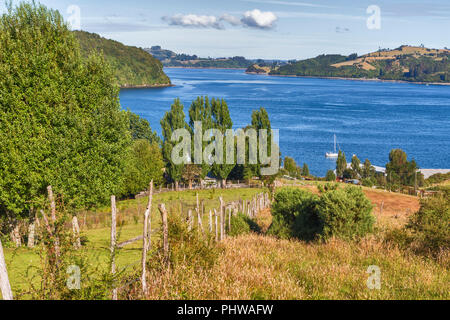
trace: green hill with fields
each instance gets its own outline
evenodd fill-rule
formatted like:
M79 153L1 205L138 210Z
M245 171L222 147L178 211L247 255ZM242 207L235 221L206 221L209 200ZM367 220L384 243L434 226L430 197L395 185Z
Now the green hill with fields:
M340 55L321 55L314 58L298 61L293 61L287 65L272 69L268 74L272 75L301 76L325 77L361 78L368 79L391 80L414 82L450 83L450 50L446 49L430 49L422 47L406 46L402 46L394 50L384 49L371 53L359 56L355 53L348 56Z
M112 67L118 83L121 87L150 87L167 86L171 84L169 77L164 73L162 63L147 52L140 48L128 46L116 41L103 38L95 33L90 33L82 31L75 31L75 34L80 43L81 50L84 56L88 56L90 52L95 51L103 52L106 59Z

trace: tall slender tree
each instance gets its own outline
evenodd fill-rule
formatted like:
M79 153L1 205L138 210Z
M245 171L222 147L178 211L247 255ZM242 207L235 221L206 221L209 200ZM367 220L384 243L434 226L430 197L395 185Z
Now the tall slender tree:
M212 99L211 102L213 121L213 125L215 129L217 129L225 136L227 130L232 128L233 124L229 112L228 105L224 99ZM222 179L222 186L225 187L228 176L235 166L235 163L231 164L226 164L227 152L227 146L224 140L223 147L223 164L213 164L213 172L217 178ZM235 152L235 148L233 145L232 152Z
M345 153L340 150L339 151L338 156L336 164L336 175L339 177L343 177L344 172L347 167L347 163L345 155Z
M178 142L176 141L172 141L172 135L175 130L179 129L183 129L190 130L185 120L184 106L181 104L180 99L175 99L174 103L171 106L171 110L165 113L164 117L161 121L161 125L163 138L163 144L162 148L163 152L163 157L166 164L167 173L171 180L175 182L175 186L177 191L178 191L179 182L181 181L185 163L177 164L173 162L172 155L172 151L174 147Z
M214 127L212 116L212 109L211 104L207 96L205 97L199 97L194 101L192 103L189 110L189 126L192 138L192 153L195 159L195 122L201 122L202 126L201 137L201 141L197 141L202 147L200 151L204 150L208 142L203 141L203 137L206 131ZM196 163L201 167L200 178L202 181L211 170L211 165L203 160L203 153L197 155L201 157L201 164Z

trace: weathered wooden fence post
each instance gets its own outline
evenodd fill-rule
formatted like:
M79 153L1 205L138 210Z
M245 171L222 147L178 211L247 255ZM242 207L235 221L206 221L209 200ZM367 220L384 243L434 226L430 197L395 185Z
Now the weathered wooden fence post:
M0 287L3 299L4 300L13 300L13 296L9 280L3 249L1 239L0 242Z
M228 215L228 233L232 232L231 231L231 222L232 208L229 208Z
M116 200L115 196L111 196L111 240L110 244L111 258L111 272L113 276L114 276L116 272L115 257L115 251L117 239L116 224L117 209L116 208ZM114 287L113 290L112 298L113 300L117 300L117 288Z
M193 226L193 220L192 211L190 208L188 211L188 231L191 231Z
M80 229L77 216L75 215L72 220L72 226L74 241L74 246L77 250L78 249L81 247L80 234Z
M61 257L60 256L60 253L59 238L56 233L56 205L53 193L52 188L53 187L49 186L47 188L51 209L51 217L53 224L55 235L54 233L55 240L54 238L55 246L55 253L57 258Z
M383 200L380 206L380 215L382 215L384 206L384 202Z
M219 241L219 237L218 224L218 214L216 209L214 209L215 221L215 237L216 241Z
M36 227L35 221L31 221L28 227L28 242L27 244L28 248L33 248L35 244L35 225Z
M167 211L164 204L160 204L158 208L161 214L162 223L163 235L163 247L164 259L164 263L168 268L169 266L169 247L168 232L168 228Z
M142 268L142 272L141 279L142 289L144 296L147 292L146 273L147 252L150 248L151 244L151 212L152 206L153 184L153 180L151 180L149 187L148 201L146 210L144 214L143 237L143 241L142 262L141 260Z
M219 197L220 205L220 239L221 241L224 240L225 235L224 234L224 222L225 224L224 217L224 203L222 197Z
M209 231L212 235L213 228L212 219L212 212L210 209L209 214Z

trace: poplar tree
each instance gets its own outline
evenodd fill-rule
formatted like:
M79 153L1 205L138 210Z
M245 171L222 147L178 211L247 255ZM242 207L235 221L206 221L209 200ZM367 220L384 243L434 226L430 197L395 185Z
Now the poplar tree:
M162 149L163 153L163 158L166 164L167 173L171 180L175 182L175 187L178 192L178 185L181 180L184 169L185 164L175 164L172 159L172 151L174 147L178 142L171 140L172 134L175 130L185 128L183 129L190 130L185 120L184 106L181 104L180 99L175 99L174 103L171 106L171 111L166 112L160 123L161 124L163 139Z
M203 142L203 137L206 131L213 128L212 109L211 104L208 97L198 97L192 103L189 110L189 126L192 138L192 155L194 155L195 142L194 131L194 122L202 122L202 133L201 131L202 140L201 147L202 145L202 163L198 164L201 169L200 174L200 178L202 181L211 170L211 165L203 160L203 151L208 142Z
M345 153L340 150L338 154L338 156L336 164L336 175L339 177L343 177L343 174L346 168L347 168L347 164L346 160Z
M231 164L226 163L227 154L225 138L225 134L227 129L232 129L233 124L229 112L228 105L224 99L219 100L213 98L211 101L212 112L213 122L213 127L219 130L224 135L223 152L223 164L214 163L212 167L214 175L222 180L222 186L225 187L228 176L235 166L235 163ZM233 145L233 152L235 152L235 149Z

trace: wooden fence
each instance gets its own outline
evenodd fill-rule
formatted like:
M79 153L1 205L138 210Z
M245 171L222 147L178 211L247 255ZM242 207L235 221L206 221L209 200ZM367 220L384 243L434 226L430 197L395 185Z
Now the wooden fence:
M232 228L232 217L236 216L239 212L252 219L261 211L270 207L271 199L268 193L259 193L250 200L239 200L228 203L223 202L223 197L219 197L219 207L213 209L206 213L204 201L200 201L197 193L195 206L181 203L179 213L183 216L187 208L187 216L185 220L189 230L193 228L197 219L197 229L203 234L210 233L216 241L223 241ZM121 243L117 243L117 216L116 197L111 195L111 234L110 238L111 272L112 277L116 276L116 266L115 262L116 250L138 241L143 241L141 264L142 271L140 279L142 291L145 297L148 291L147 282L147 255L151 247L152 219L153 181L152 181L147 192L148 201L144 216L143 230L142 234ZM50 205L51 219L48 218L45 212L41 210L45 228L52 240L55 263L58 263L60 256L60 244L56 230L56 207L51 185L47 189ZM161 215L161 228L163 243L163 256L164 262L169 269L170 257L168 216L170 213L164 203L159 203L158 208ZM0 242L0 287L3 299L13 300L12 290L10 284L1 241ZM78 219L74 216L72 223L73 244L76 249L81 247ZM34 223L30 224L28 247L34 246L34 238L36 222L40 226L39 219ZM114 287L111 294L113 300L118 300L118 287ZM203 224L206 216L208 223L208 229Z

